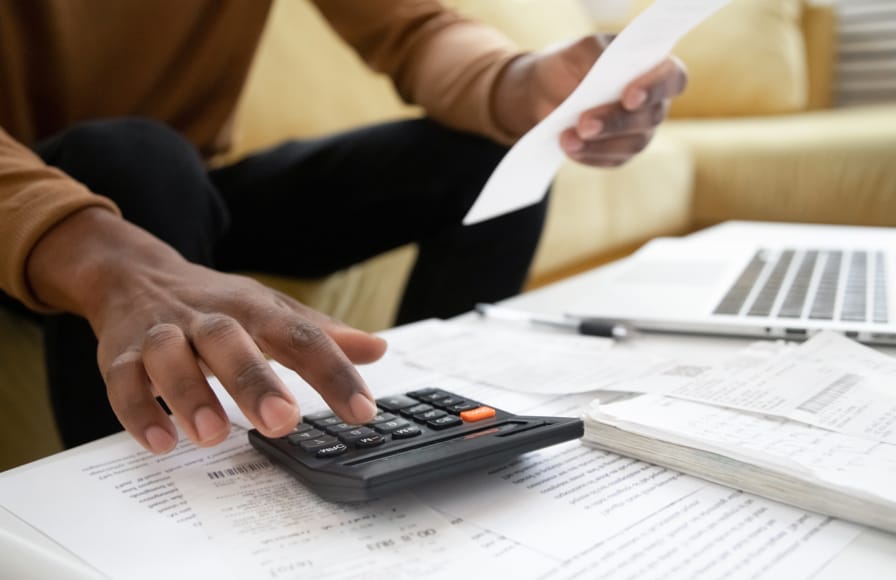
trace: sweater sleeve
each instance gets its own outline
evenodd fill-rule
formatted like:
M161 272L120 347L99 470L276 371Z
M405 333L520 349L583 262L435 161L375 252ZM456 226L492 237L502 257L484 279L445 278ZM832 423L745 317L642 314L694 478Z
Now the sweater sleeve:
M88 207L101 207L113 212L119 213L118 209L111 200L92 193L85 187L57 169L48 166L30 150L16 141L0 127L0 249L0 289L21 301L32 310L45 311L50 310L33 295L26 276L26 265L31 252L43 235L71 214Z
M512 41L494 28L467 19L445 7L437 0L314 0L317 7L340 36L350 44L370 67L391 77L400 95L405 101L422 106L430 116L454 128L483 134L504 143L509 143L519 136L511 135L496 123L491 101L496 80L502 69L521 52Z

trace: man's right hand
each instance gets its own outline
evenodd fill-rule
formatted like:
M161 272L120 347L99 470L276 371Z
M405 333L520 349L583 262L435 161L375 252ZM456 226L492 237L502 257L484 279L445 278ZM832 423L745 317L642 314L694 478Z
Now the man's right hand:
M203 374L203 364L217 377L252 423L267 437L286 435L299 421L298 405L266 361L270 357L299 373L347 423L365 423L376 413L373 398L353 364L376 361L386 351L384 340L344 325L246 277L222 273L187 262L173 249L141 229L102 209L88 208L68 217L39 240L28 261L27 275L35 295L48 306L81 315L89 321L98 339L98 365L106 384L110 404L125 429L146 448L155 453L169 452L177 443L177 430L154 397L161 396L190 440L205 447L225 439L230 423Z

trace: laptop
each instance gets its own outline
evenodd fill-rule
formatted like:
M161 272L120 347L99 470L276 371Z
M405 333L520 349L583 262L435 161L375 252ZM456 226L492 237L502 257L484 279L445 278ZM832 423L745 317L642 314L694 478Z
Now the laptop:
M821 330L834 330L868 344L896 345L896 228L745 222L728 222L683 238L657 238L631 256L609 267L609 282L567 308L570 315L627 322L637 329L651 331L794 339L804 339Z

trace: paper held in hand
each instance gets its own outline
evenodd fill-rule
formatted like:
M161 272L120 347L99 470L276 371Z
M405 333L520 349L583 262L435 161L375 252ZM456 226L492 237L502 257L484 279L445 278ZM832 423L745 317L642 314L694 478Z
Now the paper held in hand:
M676 43L689 31L726 4L730 0L659 0L639 15L613 40L576 89L562 104L519 140L501 161L463 221L464 225L471 225L533 204L541 200L565 156L557 140L563 130L574 125L579 115L589 109L619 100L628 84L667 58Z

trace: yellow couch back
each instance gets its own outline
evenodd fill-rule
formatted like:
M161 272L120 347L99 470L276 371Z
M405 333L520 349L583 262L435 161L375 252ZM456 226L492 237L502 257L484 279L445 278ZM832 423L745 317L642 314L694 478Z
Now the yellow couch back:
M234 130L234 149L231 158L271 145L288 138L314 136L378 121L416 115L417 111L401 102L388 79L371 72L349 47L342 42L308 0L278 0L274 5L244 92L238 107ZM589 33L591 28L588 16L577 0L446 0L446 4L463 13L493 24L525 48L539 48L551 43Z

